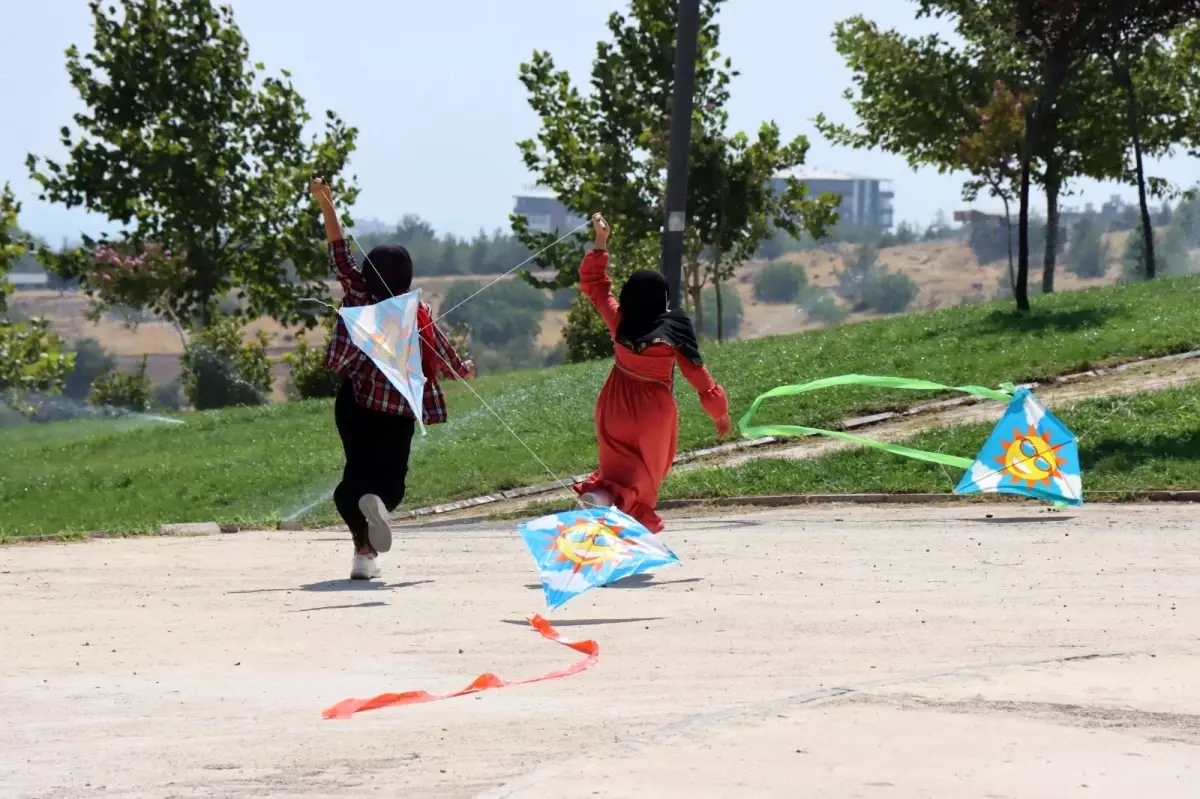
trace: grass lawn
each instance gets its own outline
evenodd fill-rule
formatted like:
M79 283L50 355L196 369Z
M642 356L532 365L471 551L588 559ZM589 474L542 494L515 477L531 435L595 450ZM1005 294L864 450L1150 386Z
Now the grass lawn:
M1053 411L1079 438L1085 500L1089 491L1122 491L1200 488L1200 385L1160 392L1088 401ZM810 493L951 493L963 472L860 447L811 460L767 459L728 468L713 467L673 473L664 486L663 498L701 498ZM916 448L972 457L980 450L995 423L927 431L902 443ZM1003 405L995 403L997 421L1003 413Z
M316 522L335 520L328 497L339 476L341 455L329 402L318 402L185 414L183 426L149 422L81 422L0 430L0 537L88 530L141 531L163 522L211 521L266 525L311 506L304 519ZM782 384L853 372L924 378L947 384L1017 382L1046 378L1092 366L1187 350L1200 343L1200 278L1178 278L1036 298L1036 311L1020 317L1005 303L976 305L843 326L810 333L705 347L706 362L730 395L735 415L740 415L757 394ZM461 386L450 384L451 421L414 442L407 507L543 481L550 477L509 432ZM593 406L610 364L601 362L483 378L475 385L486 401L550 468L562 477L594 468ZM771 403L760 413L759 423L793 422L825 427L851 415L903 407L928 397L914 393L850 387L833 389ZM714 442L714 433L689 386L681 379L676 387L681 409L680 448L686 450ZM883 488L866 482L855 490Z

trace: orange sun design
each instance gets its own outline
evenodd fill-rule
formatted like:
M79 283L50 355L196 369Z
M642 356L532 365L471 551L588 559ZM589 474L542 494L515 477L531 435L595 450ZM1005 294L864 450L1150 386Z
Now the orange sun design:
M623 528L609 525L599 520L577 517L571 525L558 524L558 534L547 548L553 550L555 561L574 563L576 572L583 569L599 569L607 563L619 563L631 555L632 551L628 543L621 538Z
M1069 463L1057 452L1064 444L1052 445L1050 432L1039 433L1035 427L1030 427L1027 433L1023 434L1017 429L1013 430L1012 440L1001 440L1002 454L994 459L1016 483L1025 483L1030 489L1039 483L1048 488L1052 485L1052 478L1062 478L1061 468Z

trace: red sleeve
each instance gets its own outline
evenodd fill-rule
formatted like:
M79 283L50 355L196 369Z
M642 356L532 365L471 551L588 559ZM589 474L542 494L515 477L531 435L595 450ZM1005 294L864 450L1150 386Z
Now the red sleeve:
M440 376L467 378L468 371L450 342L438 325L434 321L429 328L430 337L438 355L437 360L438 372Z
M608 250L594 249L585 255L579 270L580 290L587 296L601 316L609 330L614 337L620 320L619 306L612 294L612 283L607 274Z
M723 387L716 383L705 366L695 364L676 350L676 360L681 372L697 392L704 412L715 420L727 415L729 411L729 402Z
M344 295L342 304L348 307L360 306L370 304L370 298L365 279L357 265L349 243L344 238L329 243L329 257L331 266L335 276L343 288Z

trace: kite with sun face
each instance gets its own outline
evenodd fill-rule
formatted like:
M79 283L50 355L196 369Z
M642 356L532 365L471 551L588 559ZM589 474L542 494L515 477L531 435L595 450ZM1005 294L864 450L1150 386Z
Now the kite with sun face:
M592 588L661 567L680 563L678 558L659 538L635 520L614 508L593 508L555 514L520 524L519 530L539 569L548 608L554 610L579 594Z
M425 379L421 363L419 336L417 325L420 289L414 290L372 305L341 307L339 311L354 344L371 360L396 388L413 409L422 409ZM416 413L416 419L423 436L426 431L420 414Z
M1024 387L1019 389L1008 382L996 389L975 385L949 386L921 379L864 375L841 375L793 385L780 386L759 396L739 422L740 433L747 438L821 435L869 447L900 456L965 470L964 476L955 489L958 494L987 493L1019 494L1063 505L1080 506L1083 502L1079 454L1076 436ZM939 451L927 451L897 443L880 441L841 430L829 430L798 425L768 424L750 424L763 402L771 398L794 396L817 390L840 386L856 386L923 391L956 391L973 397L1007 403L1006 412L975 460Z
M955 489L958 494L998 492L1024 495L1044 500L1078 506L1083 504L1078 448L1075 435L1026 389L1018 389L1005 414L991 434L978 456Z

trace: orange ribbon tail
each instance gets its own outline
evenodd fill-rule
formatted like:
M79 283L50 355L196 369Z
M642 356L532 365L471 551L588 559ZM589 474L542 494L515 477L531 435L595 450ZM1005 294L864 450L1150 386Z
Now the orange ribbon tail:
M599 658L599 646L594 640L575 641L565 638L544 618L536 614L528 620L531 626L545 638L580 653L586 657L566 668L549 672L537 677L516 681L506 681L491 672L482 674L464 689L450 694L434 695L424 691L411 691L400 693L386 693L367 699L346 699L322 711L325 719L346 719L352 717L355 713L395 706L417 704L454 698L493 689L523 685L571 676L590 668Z

